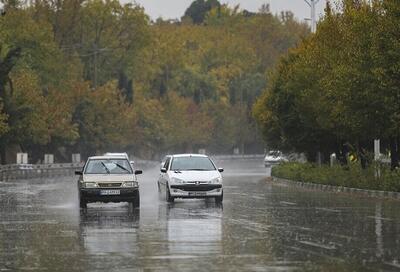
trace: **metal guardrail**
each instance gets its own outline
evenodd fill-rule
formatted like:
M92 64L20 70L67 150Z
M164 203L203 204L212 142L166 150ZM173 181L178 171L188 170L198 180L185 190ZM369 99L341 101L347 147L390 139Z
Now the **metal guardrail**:
M83 167L83 163L64 163L60 164L23 164L1 165L0 168L0 181L6 181L24 179L29 179L47 177L55 177L68 176L72 175L75 171L80 169Z
M18 164L0 165L0 171L3 170L9 171L12 170L25 170L44 169L48 169L67 168L78 168L83 166L83 163L57 163L53 164Z
M72 176L76 170L81 170L85 163L55 163L53 164L20 164L0 165L0 181L6 181L24 179L31 179L36 178L51 177ZM265 156L261 154L257 154L255 155L222 155L210 156L216 160L248 159L260 159ZM135 168L146 169L159 165L159 162L149 160L135 159Z
M211 155L209 156L213 159L218 160L223 160L240 159L261 159L265 157L265 155L263 154L253 154L251 155L214 155L216 156Z

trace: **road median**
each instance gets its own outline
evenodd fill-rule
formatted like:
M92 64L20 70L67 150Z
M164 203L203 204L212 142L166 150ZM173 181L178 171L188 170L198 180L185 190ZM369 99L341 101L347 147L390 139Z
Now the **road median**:
M331 167L327 166L318 166L311 164L288 163L277 166L272 169L272 177L270 181L277 183L309 189L339 193L345 193L371 197L388 198L400 200L400 176L398 171L391 171L383 167L379 169L380 175L378 178L375 174L376 168L366 169L361 169L355 165L351 165L346 167L338 166Z

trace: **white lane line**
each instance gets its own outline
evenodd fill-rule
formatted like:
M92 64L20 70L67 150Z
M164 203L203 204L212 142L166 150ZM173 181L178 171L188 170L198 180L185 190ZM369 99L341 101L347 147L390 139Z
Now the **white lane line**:
M281 204L285 205L289 205L293 206L294 205L298 205L296 203L284 201L280 201Z
M326 208L321 208L317 207L316 210L319 210L329 212L334 212L337 213L342 211L340 210Z
M400 263L399 263L396 261L395 261L391 263L389 262L383 262L388 265L396 268L400 268Z
M391 218L387 218L375 216L367 216L367 218L373 219L384 220L388 221L392 221L392 219Z
M331 245L325 245L312 242L308 241L299 241L299 243L312 246L315 247L321 248L329 250L335 250L336 248L335 246Z

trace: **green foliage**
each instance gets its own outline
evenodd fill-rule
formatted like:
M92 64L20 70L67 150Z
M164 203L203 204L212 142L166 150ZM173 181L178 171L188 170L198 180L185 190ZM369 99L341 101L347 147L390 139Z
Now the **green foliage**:
M20 143L24 145L28 143L39 144L44 144L48 143L50 137L46 120L48 114L46 101L40 89L39 78L32 70L19 70L18 72L14 72L11 76L13 83L13 94L7 97L6 101L7 109L7 113L9 117L7 121L10 128L8 132L2 137L2 142L11 143Z
M364 170L357 164L351 164L348 166L344 167L337 165L332 167L326 166L321 167L314 164L308 163L304 164L300 163L286 163L272 168L272 175L276 177L297 181L311 183L330 185L345 187L365 189L400 192L400 185L398 181L400 178L400 170L392 171L391 172L389 167L385 165L379 165L381 173L380 179L375 177L375 170L377 165Z
M180 22L159 20L152 24L142 8L135 4L122 4L116 0L35 0L27 4L23 1L5 1L6 12L0 16L0 154L4 161L9 145L18 146L23 150L34 154L35 160L41 159L41 153L54 152L57 159L68 160L70 152L79 152L85 156L112 150L123 150L147 157L157 157L161 153L184 152L196 152L201 147L210 152L230 153L236 146L243 150L253 148L255 152L263 151L263 144L258 136L257 127L251 115L252 104L268 84L265 72L274 66L279 55L284 54L304 36L309 34L305 24L299 23L290 16L274 16L265 8L258 13L242 12L239 6L232 8L226 5L220 5L217 0L195 1L186 13L186 18Z
M0 137L6 133L7 131L8 133L9 128L7 123L8 115L4 114L5 113L0 113ZM2 103L1 105L0 103L0 112L2 111L3 107Z
M193 23L195 24L199 24L203 23L206 16L209 11L216 7L219 8L221 5L218 0L195 0L188 8L185 12L185 17L187 17L191 18Z
M306 153L312 157L318 150L328 155L334 152L342 153L345 148L353 147L365 167L366 153L372 151L373 139L382 139L383 144L391 138L399 139L399 87L398 76L400 60L398 37L398 28L399 18L396 12L400 7L398 1L386 0L388 1L342 1L337 11L332 10L328 3L325 16L319 24L317 33L307 38L280 61L270 78L271 84L257 102L253 110L254 115L262 126L265 138L271 146Z
M127 146L135 136L134 128L137 121L136 114L118 90L115 82L111 82L92 91L87 84L81 86L77 86L77 90L73 99L76 106L73 118L73 121L77 123L79 131L79 138L75 148L79 150L86 155L102 152L122 146Z

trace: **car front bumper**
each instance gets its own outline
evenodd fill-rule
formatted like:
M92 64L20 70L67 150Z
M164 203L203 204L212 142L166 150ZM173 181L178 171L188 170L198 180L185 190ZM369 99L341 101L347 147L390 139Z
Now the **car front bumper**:
M186 185L171 185L170 192L170 193L172 197L181 198L200 198L217 197L222 195L223 193L222 184L215 184L197 185L193 185L190 184Z
M282 162L280 161L264 161L265 168L266 167L270 167L278 165Z
M113 202L131 202L135 199L139 197L139 189L137 188L109 188L105 189L95 188L86 189L81 188L80 191L80 198L85 201L88 202L106 202L104 203ZM102 194L102 191L108 191L106 190L119 191L119 194L105 195Z

